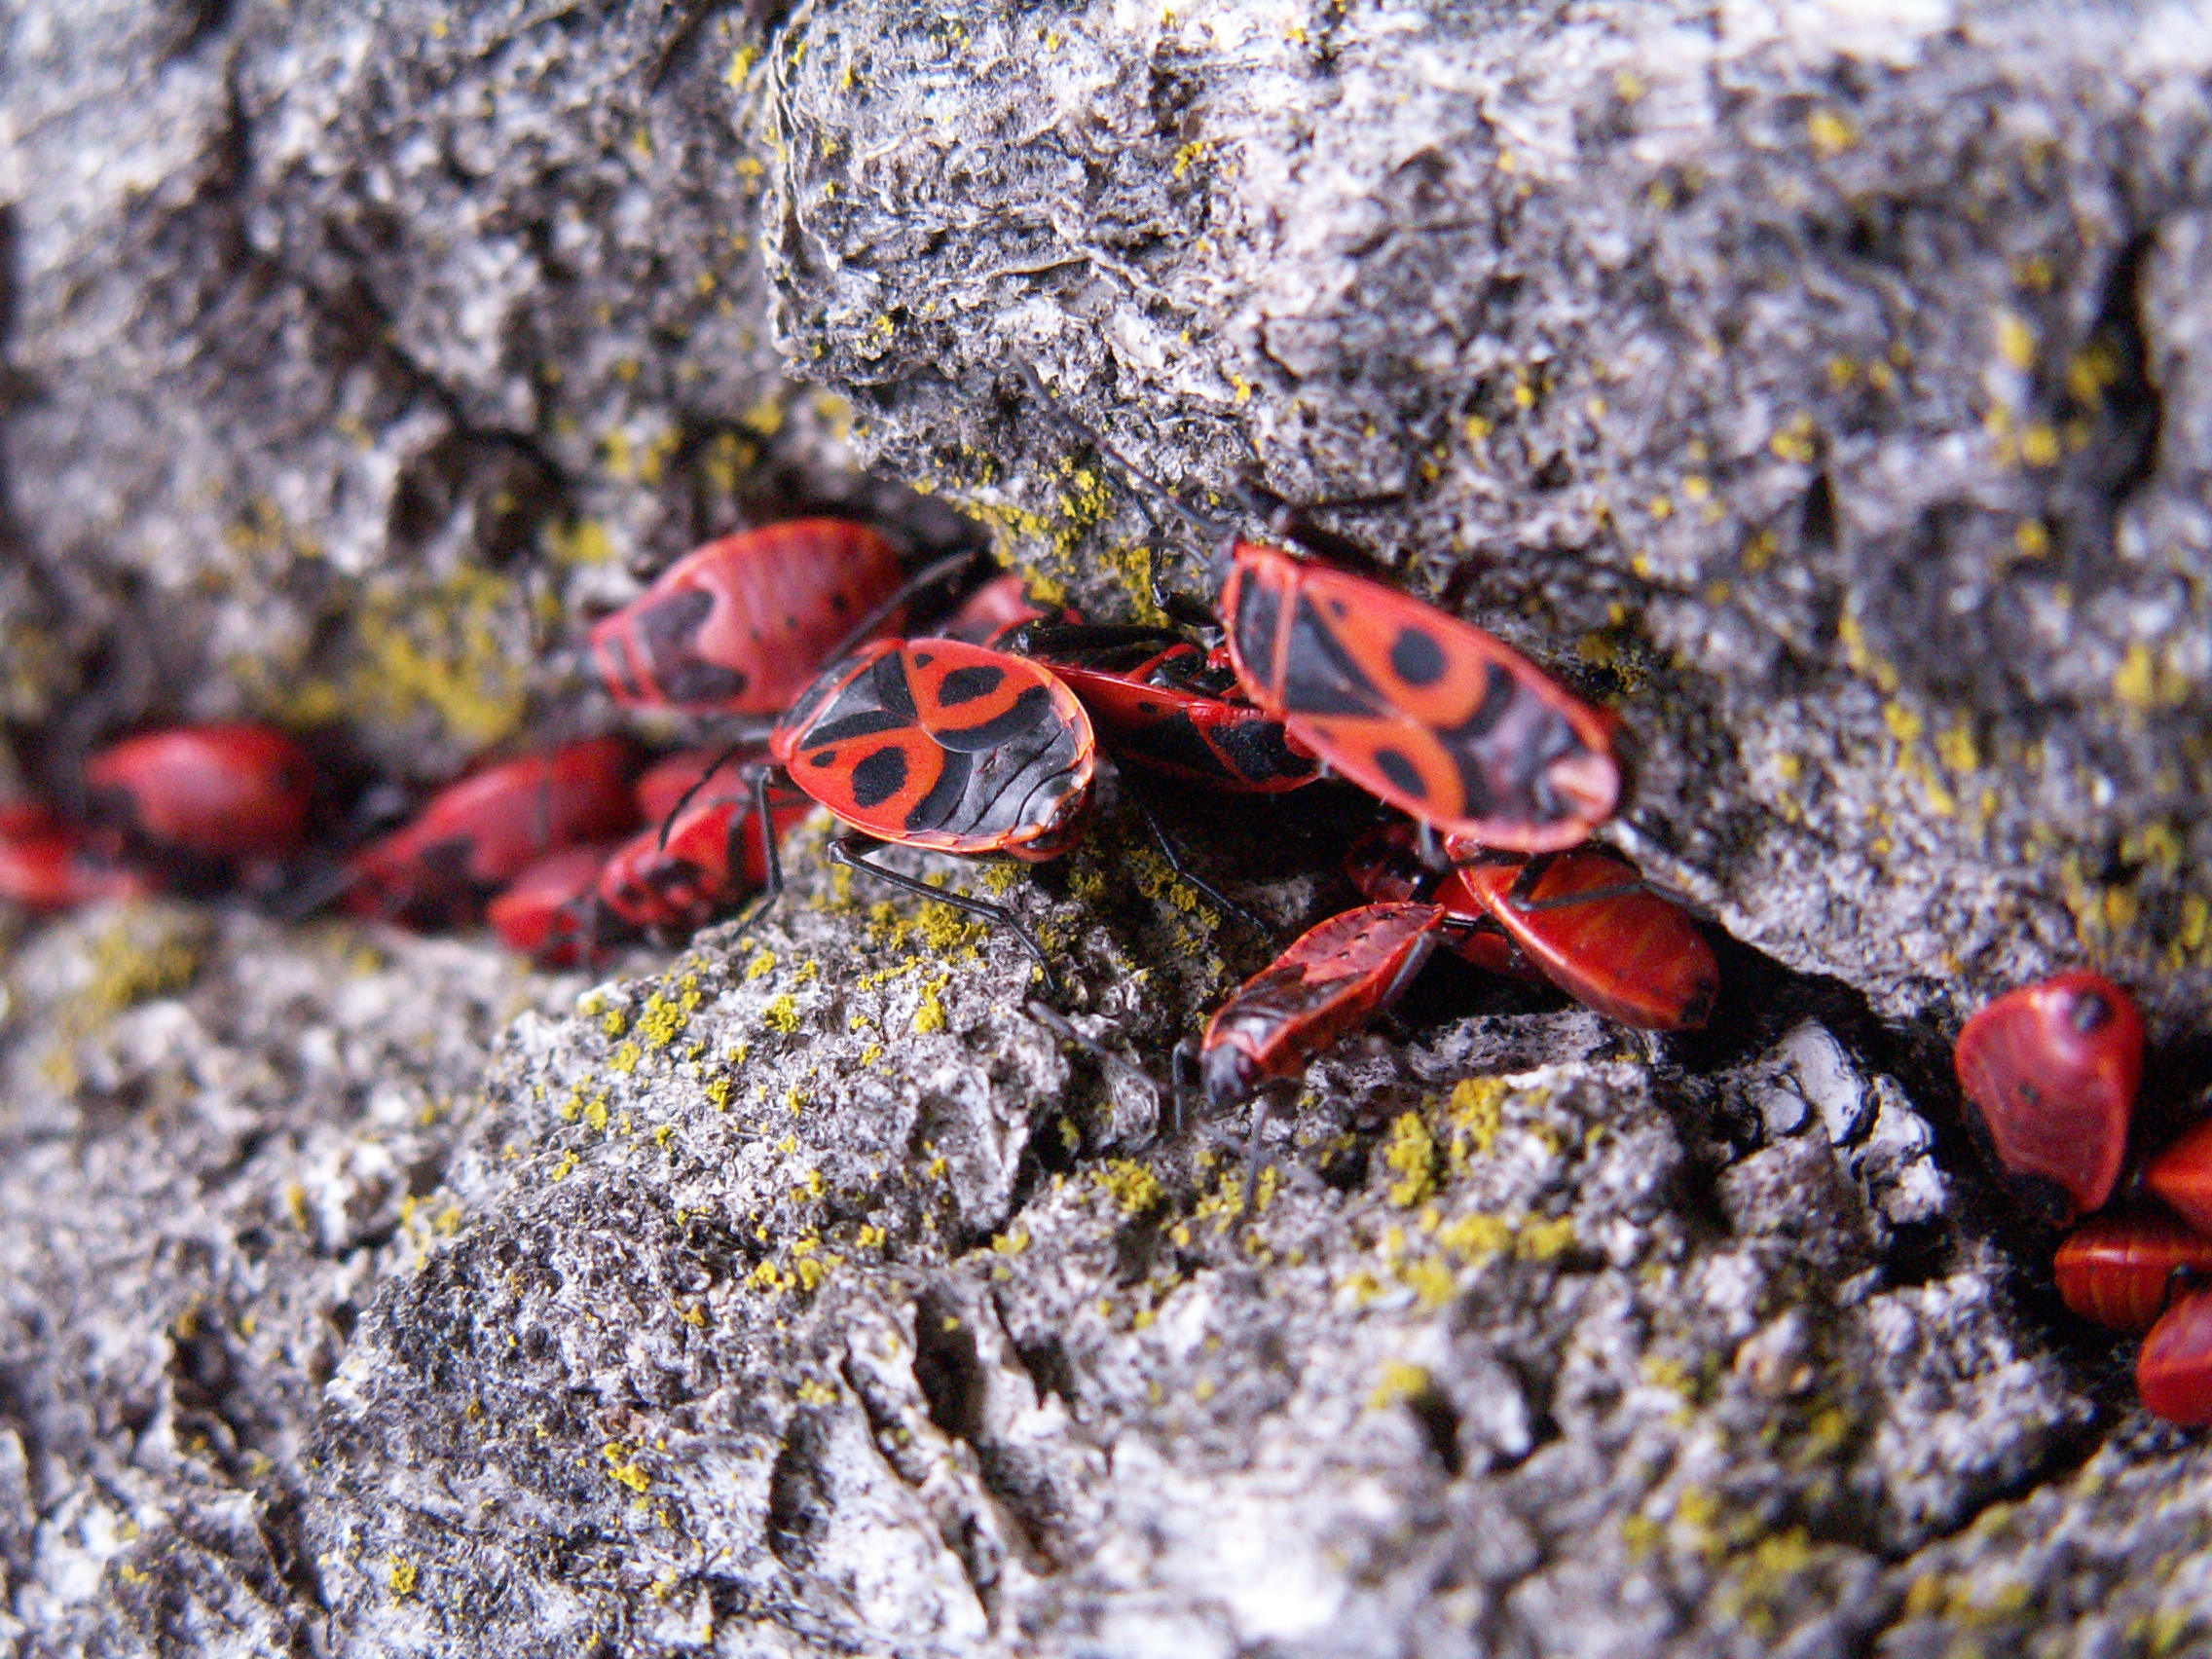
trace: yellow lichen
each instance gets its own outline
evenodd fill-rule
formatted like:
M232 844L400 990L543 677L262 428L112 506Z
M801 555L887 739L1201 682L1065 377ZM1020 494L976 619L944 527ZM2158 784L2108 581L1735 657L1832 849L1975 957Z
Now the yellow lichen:
M1382 1409L1432 1392L1435 1382L1426 1368L1410 1362L1392 1361L1385 1364L1381 1381L1371 1394L1369 1404L1375 1409Z
M1436 1190L1436 1176L1439 1158L1436 1142L1419 1113L1407 1111L1394 1121L1383 1156L1386 1165L1400 1178L1387 1189L1387 1201L1401 1208L1411 1207L1431 1198Z
M1155 1208L1164 1200L1164 1188L1150 1168L1132 1160L1114 1160L1093 1172L1093 1180L1099 1190L1114 1199L1125 1214L1135 1216Z

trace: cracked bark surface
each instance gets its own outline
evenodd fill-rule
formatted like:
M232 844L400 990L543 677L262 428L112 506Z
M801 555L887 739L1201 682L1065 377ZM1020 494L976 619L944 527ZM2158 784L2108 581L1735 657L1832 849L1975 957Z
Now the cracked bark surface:
M843 881L802 830L784 906L607 979L536 976L487 945L158 903L9 929L0 1047L0 1632L28 1653L1362 1654L2179 1653L2212 1642L2212 1480L2202 1443L2134 1410L2125 1353L2058 1309L2030 1234L1964 1144L1942 1045L1964 1008L2040 970L2094 959L2144 994L2159 1112L2197 1107L2205 939L2205 131L2212 26L2201 7L1814 7L951 6L218 5L55 7L0 10L6 342L0 711L15 772L48 782L88 739L135 719L256 712L313 726L347 763L418 780L564 710L577 622L745 509L922 510L852 467L928 487L1099 617L1138 612L1153 566L1191 586L1198 543L1034 403L1014 362L1209 513L1245 464L1294 499L1375 497L1330 516L1401 575L1615 703L1635 733L1639 785L1616 838L1736 935L1714 1031L1655 1041L1440 963L1388 1033L1346 1046L1277 1101L1258 1213L1241 1215L1235 1123L1163 1131L1160 1099L1027 1016L1028 958L948 908ZM1349 901L1334 866L1355 804L1167 801L1170 830L1274 938L1218 919L1161 866L1129 802L1116 793L1069 859L1010 879L919 854L890 862L1013 904L1062 964L1078 1027L1147 1070L1292 932Z

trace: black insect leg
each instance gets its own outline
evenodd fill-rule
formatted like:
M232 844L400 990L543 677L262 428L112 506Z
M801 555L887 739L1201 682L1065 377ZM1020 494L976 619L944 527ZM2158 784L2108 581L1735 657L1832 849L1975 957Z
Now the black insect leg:
M1264 1087L1254 1096L1251 1121L1246 1149L1241 1218L1247 1219L1252 1215L1261 1162L1263 1133L1268 1119L1272 1090Z
M971 549L940 558L906 578L900 587L862 616L823 660L836 663L868 642L893 614L924 593L939 588L948 588L982 565L997 571L985 552Z
M1174 1088L1165 1086L1140 1067L1077 1029L1068 1018L1042 1001L1030 998L1025 1006L1031 1016L1053 1031L1064 1040L1088 1053L1107 1067L1149 1090L1162 1106L1156 1116L1155 1139L1160 1138L1161 1123L1179 1124L1178 1095Z
M1182 1133L1189 1115L1186 1109L1188 1103L1198 1096L1200 1089L1199 1056L1196 1040L1187 1038L1174 1049L1171 1060L1171 1132L1178 1136Z
M1546 900L1536 900L1531 897L1542 876L1555 861L1556 854L1532 857L1518 874L1507 894L1505 903L1520 913L1530 914L1613 899L1651 893L1653 889L1641 876L1631 881L1614 883Z
M1360 510L1403 504L1405 491L1384 492L1333 498L1295 505L1272 491L1253 471L1241 474L1233 492L1239 503L1265 524L1270 536L1306 552L1330 565L1376 579L1394 582L1400 579L1370 551L1354 540L1314 523L1309 514L1325 510Z
M1129 786L1127 793L1170 869L1176 877L1188 883L1224 912L1240 920L1254 931L1265 936L1273 930L1251 910L1232 900L1185 866L1148 800L1140 790ZM1128 783L1127 774L1124 773L1124 786Z
M927 899L940 901L1010 929L1039 964L1048 995L1056 1000L1059 995L1058 983L1043 947L1009 908L982 900L937 888L868 859L856 850L860 840L852 836L838 836L828 845L831 862L866 871L885 882Z

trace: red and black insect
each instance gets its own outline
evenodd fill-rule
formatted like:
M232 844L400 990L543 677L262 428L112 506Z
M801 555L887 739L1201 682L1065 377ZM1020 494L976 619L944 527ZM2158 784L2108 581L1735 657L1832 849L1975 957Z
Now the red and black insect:
M617 942L612 933L601 937L590 905L608 861L616 853L616 844L602 843L571 848L548 855L530 865L486 906L486 921L511 949L530 955L547 968L574 967L598 959L603 945Z
M638 823L632 788L634 750L620 737L593 738L487 767L439 792L405 827L363 849L349 862L345 906L351 912L429 928L466 926L478 919L487 901L533 864L551 853L628 831Z
M1423 863L1413 825L1399 821L1361 837L1347 858L1347 873L1366 898L1415 900L1442 904L1450 917L1442 941L1481 968L1552 983L1585 1006L1624 1024L1654 1030L1699 1029L1706 1023L1718 991L1718 964L1711 945L1688 913L1648 888L1632 863L1607 849L1592 846L1530 858L1472 850L1459 840L1447 841L1454 863L1438 871Z
M1633 863L1606 848L1585 846L1528 858L1482 854L1460 867L1465 886L1532 964L1574 1000L1618 1022L1654 1031L1699 1029L1707 1023L1719 988L1719 969L1712 947L1688 912L1649 890ZM1470 856L1464 846L1447 840L1456 862Z
M2135 1378L2143 1404L2157 1417L2184 1426L2199 1426L2212 1421L2212 1290L2197 1290L2179 1298L2149 1331L2138 1358Z
M1030 622L1002 636L999 648L1044 662L1074 692L1091 718L1100 742L1118 762L1160 776L1234 793L1275 793L1301 788L1320 776L1315 756L1287 735L1283 722L1256 707L1238 692L1234 669L1212 662L1198 645L1170 631L1143 627Z
M1222 535L1207 566L1218 616L1243 694L1336 773L1438 831L1464 835L1488 847L1530 853L1563 850L1582 841L1612 813L1624 791L1615 715L1585 702L1496 637L1389 585L1281 548ZM1026 368L1032 388L1063 419L1209 537L1220 533L1064 413Z
M642 596L593 627L589 645L615 699L623 704L734 715L776 716L866 620L897 596L909 577L891 539L864 523L826 518L808 518L768 525L709 542L669 566Z
M150 731L111 745L90 756L85 767L87 813L131 852L164 863L180 860L187 866L284 860L301 850L315 802L315 773L308 754L294 738L271 727L249 721Z
M830 666L795 702L769 737L771 753L797 787L849 826L878 839L960 854L1001 853L1033 863L1058 856L1077 838L1094 772L1094 736L1082 705L1053 675L1021 658L957 641L877 641Z
M1439 905L1382 902L1343 912L1307 931L1271 964L1245 982L1214 1014L1200 1042L1198 1061L1200 1081L1209 1108L1224 1111L1250 1097L1265 1083L1299 1075L1309 1059L1389 1008L1409 985L1432 948L1448 913Z
M2006 994L1977 1012L1963 1027L1955 1048L1955 1065L1967 1102L2002 1166L2025 1188L2030 1200L2060 1223L2104 1204L2120 1174L2143 1065L2146 1031L2127 992L2097 974L2076 970Z
M1026 623L1046 620L1079 625L1084 619L1079 611L1069 608L1051 608L1040 605L1030 597L1027 581L1019 572L1009 571L989 580L971 594L951 616L934 630L938 635L971 644L999 646L1002 636Z
M43 804L25 801L0 805L0 902L36 911L57 911L108 899L132 899L150 896L159 886L152 873L134 866L110 863L93 855L83 835Z
M2212 1279L2212 1241L2172 1217L2155 1212L2102 1214L2086 1221L2064 1240L2054 1257L2053 1270L2061 1299L2072 1311L2110 1328L2133 1334L2150 1330L2176 1291L2195 1288Z
M594 888L595 924L612 938L689 933L727 913L768 885L769 852L756 807L756 773L766 769L757 761L722 770L611 854ZM777 840L815 808L804 795L771 802L768 834Z
M2200 1231L2212 1235L2212 1119L2198 1124L2151 1161L2143 1173L2150 1190Z
M1481 970L1540 985L1551 981L1489 913L1467 883L1465 870L1453 866L1433 866L1422 858L1416 826L1400 818L1360 835L1347 852L1345 868L1350 882L1368 902L1432 903L1447 910L1449 925L1440 931L1440 943Z
M833 663L805 689L770 735L769 750L785 777L852 829L874 839L962 855L1000 854L1027 862L1046 861L1065 851L1080 834L1095 772L1095 740L1088 718L1072 692L1046 669L1025 659L954 640L877 641ZM1053 979L1043 948L1003 905L930 888L860 855L851 836L830 845L831 857L900 886L959 905L1009 927ZM756 815L766 824L773 774L763 767L756 787ZM770 894L782 888L773 835L763 835Z

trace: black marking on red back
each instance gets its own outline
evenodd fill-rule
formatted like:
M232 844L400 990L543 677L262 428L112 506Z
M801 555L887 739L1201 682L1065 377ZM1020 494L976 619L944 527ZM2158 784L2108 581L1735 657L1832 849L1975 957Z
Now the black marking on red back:
M1041 683L1025 686L1003 712L966 726L943 724L924 733L906 670L907 652L894 648L817 701L797 734L795 752L807 755L809 767L846 766L855 804L864 808L890 800L907 786L912 764L903 742L869 744L868 739L895 733L924 736L937 748L940 771L928 792L909 808L902 828L909 835L936 833L964 837L1013 836L1027 826L1050 822L1085 760L1083 732L1056 718L1050 692ZM1004 670L990 670L998 679L985 687L976 676L957 684L953 706L990 695L1004 683ZM934 658L928 652L915 652L914 667L925 668ZM963 667L946 676L946 682L970 671Z
M751 678L737 669L711 662L700 655L692 642L717 603L714 594L702 588L682 588L658 603L642 608L633 623L662 695L669 701L680 704L721 702L743 694Z

